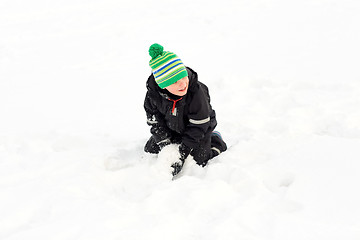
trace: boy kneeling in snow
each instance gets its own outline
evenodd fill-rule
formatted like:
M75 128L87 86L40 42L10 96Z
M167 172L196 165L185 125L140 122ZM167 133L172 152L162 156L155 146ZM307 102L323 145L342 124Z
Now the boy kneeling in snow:
M152 69L152 73L147 81L147 91L144 106L147 116L147 122L151 127L150 131L152 135L145 145L145 152L156 154L160 152L163 147L169 144L179 144L180 159L175 159L172 174L175 175L180 172L186 158L191 154L198 165L205 166L208 160L227 150L226 143L222 140L221 135L217 132L213 131L217 124L215 113L210 104L210 98L207 86L198 81L197 73L190 68L185 66L179 58L172 52L164 51L162 46L158 44L152 44L149 49L149 53L152 58L149 63Z

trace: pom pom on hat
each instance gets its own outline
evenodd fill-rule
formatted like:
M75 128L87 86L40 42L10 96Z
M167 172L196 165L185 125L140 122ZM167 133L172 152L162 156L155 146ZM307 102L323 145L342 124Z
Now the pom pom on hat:
M154 59L160 55L164 54L163 53L163 46L159 45L161 44L154 43L156 44L152 44L149 49L149 54L152 58L153 59Z
M164 89L182 78L188 76L187 70L185 66L177 55L173 53L168 51L164 51L162 46L156 43L150 46L149 51L149 55L153 58L149 62L150 67L152 68L152 72L156 82L160 88Z

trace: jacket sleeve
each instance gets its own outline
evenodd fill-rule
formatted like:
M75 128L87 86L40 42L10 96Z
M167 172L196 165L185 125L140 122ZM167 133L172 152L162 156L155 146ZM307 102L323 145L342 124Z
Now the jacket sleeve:
M206 90L199 86L197 90L194 95L194 96L189 105L188 119L189 123L186 127L185 132L183 136L183 143L191 148L196 148L204 137L210 126L210 117L211 107L209 101L209 97L207 93L206 95Z
M147 117L147 124L151 127L150 131L156 143L159 144L166 143L170 141L170 130L166 125L164 120L164 116L159 112L157 108L154 99L157 97L150 91L149 89L145 97L144 106Z

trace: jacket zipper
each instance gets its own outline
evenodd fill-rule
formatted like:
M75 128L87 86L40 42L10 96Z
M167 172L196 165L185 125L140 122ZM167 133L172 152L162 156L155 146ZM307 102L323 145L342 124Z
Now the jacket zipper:
M172 111L171 112L173 116L176 116L177 113L176 108L176 103L181 100L182 100L182 98L175 100L169 98L167 99L173 102Z

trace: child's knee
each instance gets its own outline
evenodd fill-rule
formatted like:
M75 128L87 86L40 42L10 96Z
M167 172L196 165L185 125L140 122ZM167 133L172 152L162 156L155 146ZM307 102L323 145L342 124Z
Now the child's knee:
M214 153L215 155L219 155L220 153L225 151L227 150L227 146L225 142L224 142L220 133L216 131L214 131L211 136L211 144L212 150L216 151Z
M160 148L156 143L153 137L150 137L150 138L147 142L144 147L144 151L148 153L157 154L160 152Z

